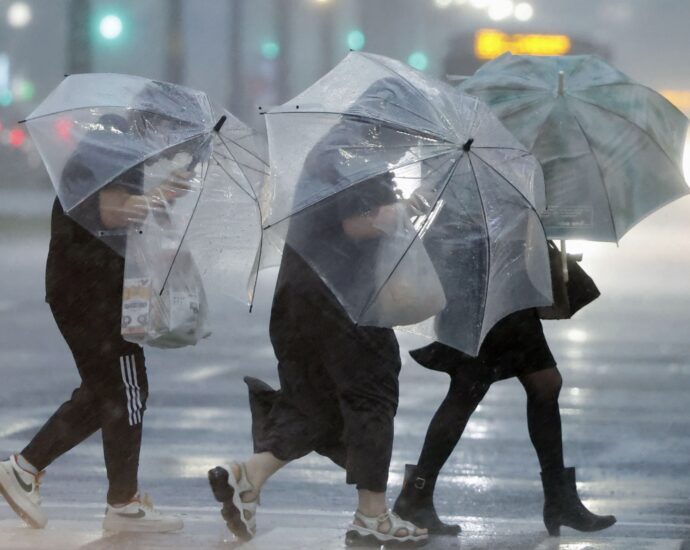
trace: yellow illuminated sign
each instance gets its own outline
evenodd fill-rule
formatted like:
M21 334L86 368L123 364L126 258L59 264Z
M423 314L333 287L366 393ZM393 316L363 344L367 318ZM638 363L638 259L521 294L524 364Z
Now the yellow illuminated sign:
M687 113L690 113L690 90L672 90L668 89L666 90L661 90L661 94L678 108L678 109Z
M571 48L571 39L566 35L524 34L507 34L494 29L481 29L476 32L474 46L475 56L479 59L486 60L495 58L507 52L517 55L535 55L546 56L567 54Z

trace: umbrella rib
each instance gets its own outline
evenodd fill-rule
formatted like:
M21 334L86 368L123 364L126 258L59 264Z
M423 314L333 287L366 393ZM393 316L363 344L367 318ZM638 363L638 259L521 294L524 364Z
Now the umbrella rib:
M225 169L222 164L218 162L214 154L213 159L222 171L228 178L231 181L246 195L251 199L256 202L258 200L256 196L253 195L248 191L241 185L239 183L236 178ZM253 187L252 190L253 193Z
M133 108L121 105L100 105L96 106L88 107L83 106L60 110L24 119L24 122L32 122L43 118L55 116L76 111L81 111L89 109L115 109L132 110L141 113L145 113L156 116L161 116L163 113L159 111L155 111L144 109ZM177 120L190 123L194 121L184 120L186 119L174 118ZM208 133L211 129L210 127L202 133Z
M495 146L486 146L476 145L472 144L472 149L477 150L477 149L500 150L504 150L519 151L526 154L531 154L529 150L526 147L522 148L511 147Z
M237 160L235 160L235 157L229 154L224 154L220 151L215 153L214 152L214 157L229 161L232 160L241 166L249 170L258 174L264 175L268 175L269 172L256 167L246 162L240 162ZM264 168L268 167L264 163Z
M263 159L249 149L240 144L237 140L233 140L233 144L234 144L239 148L241 149L260 162L262 165L267 166L265 159ZM220 133L218 133L219 139L220 137L222 141L222 137Z
M615 82L598 84L592 85L588 85L586 89L606 87L607 86L636 86L644 89L655 94L659 95L680 115L685 117L685 114L674 104L657 91L650 87L635 81L629 81L627 82ZM585 102L590 103L588 102L576 97L571 94L567 94L570 96ZM585 88L574 90L577 91L585 91Z
M606 195L606 201L612 224L614 233L617 245L619 242L619 238L614 216L611 207L611 201L602 170L592 146L578 118L576 113L573 112L573 118L577 124L593 157L601 179L603 189Z
M378 174L373 174L351 183L349 186L342 188L328 196L319 198L313 202L306 205L276 221L264 227L264 229L268 229L286 220L291 217L293 217L314 206L324 201L332 198L358 184L368 180ZM396 170L418 163L448 154L451 150L447 150L442 152L431 155L427 157L413 159L411 161L396 167Z
M361 310L357 318L361 318L367 310L371 307L378 297L385 286L392 277L395 271L403 260L405 256L428 223L426 222L416 231L414 236L384 281ZM429 208L429 212L433 212L455 173L460 159L462 158L462 153L456 160L445 181L443 187L434 201L433 205Z
M170 264L170 266L160 290L159 296L162 296L179 254L181 250L187 234L194 218L194 215L199 205L202 194L205 189L205 184L206 176L208 172L209 166L207 165L206 169L201 181L202 181L199 193L193 209L190 215L189 221L186 226L178 247Z
M297 111L293 110L287 111L282 111L278 110L265 113L267 116L276 115L300 115L309 114L332 115L344 118L370 123L378 123L383 127L387 127L404 133L410 135L432 138L447 143L451 144L454 143L441 135L432 132L428 130L416 130L410 131L410 128L385 119L373 116L358 115L351 113L332 111Z
M507 125L502 121L507 118L512 117L522 112L533 108L535 103L542 101L546 98L547 99L551 99L547 94L543 93L538 97L523 104L514 110L508 113L502 113L500 117L494 112L499 104L491 104L490 109L493 114L499 119L504 126ZM544 118L548 118L550 113Z
M481 156L474 153L475 157L479 159L486 167L495 173L513 188L520 196L524 198L529 207L535 214L540 223L542 230L544 234L545 240L547 239L546 235L546 231L538 211L532 202L526 197L522 191L518 188L500 172L492 166L484 159Z
M227 144L219 133L218 137L233 161L236 163L246 180L252 193L251 198L258 202L258 198L250 180L244 170L242 166L238 161L236 157L232 152ZM235 183L241 188L238 182Z
M256 203L259 216L259 228L260 238L258 254L257 258L260 266L263 249L263 234L262 225L263 215L258 197L252 185L250 180L240 164L238 163L239 168L247 181L253 195L253 199ZM257 268L253 283L253 287L250 299L249 311L252 312L254 298L258 282L258 268ZM218 134L219 139L235 162L238 162L234 154L220 134Z
M632 126L649 138L649 141L658 148L675 168L678 169L677 165L664 149L661 146L649 133L649 132L632 121L617 113L607 108L592 102L570 95L574 99L603 111L619 118L624 122ZM573 112L573 116L577 119L577 115ZM578 119L577 121L581 129L582 127Z
M538 212L530 199L516 186L504 175L479 155L475 152L473 152L475 157L477 157L485 166L498 175L509 185L529 204L531 209L535 211L538 216ZM531 156L531 154L527 153L522 156Z
M485 226L486 231L487 253L487 273L485 287L485 293L483 297L483 304L481 312L482 316L479 336L481 337L482 330L484 325L484 317L486 309L486 305L488 298L490 274L491 274L491 250L490 233L488 227ZM482 210L484 223L487 224L487 219L486 212L476 173L472 161L472 157L468 153L468 159L472 175L474 180Z

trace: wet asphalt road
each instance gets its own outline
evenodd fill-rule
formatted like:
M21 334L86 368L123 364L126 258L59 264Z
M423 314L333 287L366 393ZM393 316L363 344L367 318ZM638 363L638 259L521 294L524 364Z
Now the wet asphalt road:
M581 496L594 511L617 514L619 523L605 532L585 535L564 528L562 539L549 539L540 520L542 500L538 464L527 434L524 391L516 380L496 383L474 416L462 441L443 471L436 494L439 513L463 525L460 538L433 540L428 548L483 548L553 550L690 548L690 501L690 220L690 198L657 213L624 238L619 248L603 244L586 249L584 266L599 284L604 296L570 321L546 322L547 334L565 381L561 397L566 463L577 467ZM249 415L242 375L251 374L276 385L275 362L266 333L271 276L264 277L260 301L251 316L240 303L218 303L223 319L210 339L194 349L147 352L151 393L146 416L140 475L141 485L161 508L185 516L186 530L180 535L103 537L100 528L106 485L98 434L50 466L41 491L51 520L47 532L33 532L23 527L4 503L0 503L0 548L235 548L220 519L204 478L209 467L246 457L251 451ZM38 427L69 394L77 382L76 370L42 299L42 281L47 241L45 224L19 218L0 210L0 457L21 449ZM324 459L313 454L278 473L263 492L259 518L260 535L249 548L340 548L354 503L353 490L344 484L344 473ZM407 359L406 351L420 340L401 333L404 363L390 483L391 502L399 490L404 464L416 461L428 421L448 385L445 375L428 372Z

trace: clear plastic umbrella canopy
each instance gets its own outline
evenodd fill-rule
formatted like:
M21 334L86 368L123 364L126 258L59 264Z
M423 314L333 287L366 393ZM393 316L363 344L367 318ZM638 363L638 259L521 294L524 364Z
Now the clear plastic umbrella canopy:
M229 113L213 106L205 93L173 84L122 74L83 74L66 77L26 120L27 127L42 157L62 207L68 215L123 256L128 255L126 270L131 277L134 264L150 279L152 291L160 295L170 279L180 280L176 270L189 272L191 264L208 287L212 279L225 279L224 292L247 301L247 278L250 274L260 238L260 221L256 194L268 173L265 141ZM147 212L115 227L104 224L103 192L115 189L130 195L141 195L146 198ZM120 218L127 218L129 210L123 202ZM176 190L172 199L161 190ZM116 203L108 206L111 211L119 209Z
M301 255L327 285L354 322L365 325L405 327L475 355L485 334L500 319L515 310L552 303L545 235L534 206L543 203L543 181L538 163L482 103L397 61L377 55L353 52L319 81L287 103L266 113L272 176L262 200L262 218L268 242L284 242ZM371 226L367 235L357 237L357 226Z
M682 170L682 158L688 119L660 94L634 81L596 56L571 56L549 57L515 56L508 53L482 66L472 77L459 84L459 89L485 101L504 124L541 161L545 180L547 207L541 217L550 238L617 242L630 228L660 207L688 193Z

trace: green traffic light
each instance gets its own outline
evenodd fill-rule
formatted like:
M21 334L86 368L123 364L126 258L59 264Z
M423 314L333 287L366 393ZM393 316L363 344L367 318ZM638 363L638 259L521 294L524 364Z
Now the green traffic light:
M11 91L12 90L6 89L1 91L0 92L0 106L5 107L7 107L11 105L13 101L13 95Z
M365 46L366 40L364 33L360 30L356 29L349 32L347 36L347 42L349 49L354 50L360 50Z
M279 56L280 52L280 47L278 43L274 41L266 41L261 44L261 55L265 58L269 60L275 60Z
M118 16L113 14L109 14L101 17L99 24L99 31L102 37L108 40L113 40L117 38L122 34L123 28L123 24L122 19Z
M34 98L35 94L35 88L32 82L25 80L21 80L17 85L15 90L15 94L16 98L20 101L30 101Z
M428 59L427 55L420 51L414 51L408 58L408 64L414 68L418 70L423 71L428 67Z

